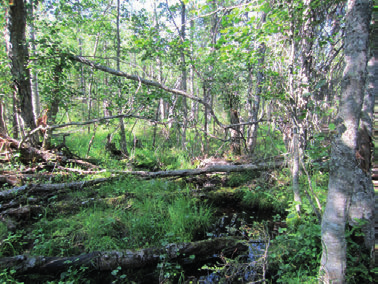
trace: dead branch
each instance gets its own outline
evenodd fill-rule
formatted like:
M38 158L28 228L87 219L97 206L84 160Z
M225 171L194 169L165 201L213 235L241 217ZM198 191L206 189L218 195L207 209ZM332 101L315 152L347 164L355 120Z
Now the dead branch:
M155 121L156 120L145 117L138 116L129 114L120 114L118 115L108 116L100 118L92 119L87 121L79 122L72 122L63 124L46 126L46 129L55 129L62 128L70 126L82 126L91 124L100 123L109 120L120 118L135 118L149 121L154 124L161 124L165 125L167 123Z
M33 193L48 193L72 189L76 190L81 189L88 186L91 186L110 181L114 178L112 177L110 178L100 178L92 180L76 182L61 183L53 184L30 184L12 188L13 189L5 190L0 192L0 202L10 199L20 194Z

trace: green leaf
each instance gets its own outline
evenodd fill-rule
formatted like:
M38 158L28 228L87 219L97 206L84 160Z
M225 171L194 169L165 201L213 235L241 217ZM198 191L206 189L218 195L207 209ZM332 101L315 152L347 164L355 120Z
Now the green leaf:
M336 127L334 123L330 123L328 127L330 128L328 129L332 131L335 130Z

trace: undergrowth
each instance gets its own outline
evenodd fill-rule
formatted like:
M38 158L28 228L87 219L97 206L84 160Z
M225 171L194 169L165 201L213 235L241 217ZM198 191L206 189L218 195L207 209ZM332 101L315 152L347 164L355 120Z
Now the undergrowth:
M271 223L284 223L286 227L280 227L269 247L269 272L273 283L318 283L317 277L321 251L320 226L307 199L303 198L301 217L295 213L291 185L290 171L286 168L262 173L250 172L229 174L225 182L207 192L181 180L176 182L167 180L143 180L133 177L123 177L101 185L70 192L64 196L57 193L49 197L48 204L40 215L35 217L21 230L9 232L4 222L0 222L0 257L18 255L27 252L33 255L56 256L71 256L95 251L133 249L164 246L169 243L188 242L195 240L197 236L215 236L207 231L214 222L216 207L238 206L242 211L246 208L270 216L276 214ZM98 127L92 146L87 156L89 142L93 134L85 131L71 133L66 139L66 144L71 151L81 157L88 157L105 169L122 170L130 170L134 168L151 171L177 169L187 169L195 167L191 162L191 157L199 156L204 143L196 133L188 132L187 150L179 150L180 138L173 133L164 133L163 128L159 128L154 147L152 143L152 130L141 127L132 128L127 137L129 148L129 157L120 160L112 159L105 150L106 136L116 129L110 125L109 129ZM307 190L314 193L320 200L323 206L326 198L328 175L319 165L308 166L311 177L302 174L300 181L302 191ZM277 133L261 127L257 152L261 153L260 158L276 155L285 152L283 143ZM164 280L178 281L183 278L183 270L173 262L165 262L160 264L159 268ZM218 272L222 270L224 279L231 270L237 279L237 273L249 266L236 260L223 259L223 265L210 267ZM74 283L80 278L85 284L86 268L71 268L60 275L61 283ZM61 182L82 180L97 177L111 177L110 171L93 176L84 178L78 174L67 176L60 176L48 182ZM244 224L244 228L229 227L228 234L235 231L251 238L257 233L255 227ZM0 281L7 283L18 283L12 270L0 271ZM125 273L121 268L116 268L109 277L118 283L127 283ZM214 153L224 154L230 159L238 159L229 153L222 153L223 144L211 143L210 147ZM356 265L349 273L351 279L366 272L366 267ZM358 247L352 243L350 255L354 257L349 260L355 263L359 255ZM323 151L317 153L315 150L309 154L314 158L324 155ZM113 140L119 149L119 136L115 132ZM52 280L45 283L58 283ZM137 139L139 144L133 143Z
M173 242L190 242L198 231L205 231L211 222L212 214L212 209L207 205L196 203L187 195L185 189L177 188L177 185L171 182L157 181L138 181L134 179L126 179L121 181L98 188L93 194L100 197L90 202L82 193L74 195L76 200L87 200L79 202L83 204L77 209L75 214L56 215L56 209L51 209L51 213L47 212L42 218L35 223L29 236L33 243L32 254L54 256L52 255L66 256L86 252L90 252L98 250L117 250L129 248L136 248L162 245ZM91 197L92 193L87 192L87 196Z

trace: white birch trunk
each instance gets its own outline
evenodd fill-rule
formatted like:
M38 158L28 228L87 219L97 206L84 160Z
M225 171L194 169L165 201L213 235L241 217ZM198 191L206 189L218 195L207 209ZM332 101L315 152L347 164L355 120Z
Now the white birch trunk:
M322 241L323 251L321 260L320 279L321 283L345 283L346 263L346 251L345 228L353 192L358 184L358 173L359 169L356 158L358 129L365 88L366 68L368 57L369 24L371 15L371 0L348 0L348 12L346 17L345 58L345 67L341 87L341 96L338 116L336 120L337 134L333 143L332 148L327 203L322 221Z

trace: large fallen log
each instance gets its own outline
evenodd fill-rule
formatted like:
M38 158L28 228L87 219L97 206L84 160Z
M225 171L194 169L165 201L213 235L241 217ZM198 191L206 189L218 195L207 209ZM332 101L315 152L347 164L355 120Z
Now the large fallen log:
M160 261L176 261L183 264L195 261L203 261L214 257L214 255L219 256L221 252L226 257L236 256L242 252L248 251L248 246L239 239L227 237L195 242L175 244L170 244L162 248L149 248L137 250L126 250L118 251L96 252L68 257L52 257L38 256L22 255L0 258L0 270L10 268L16 271L16 273L39 273L44 274L55 273L66 270L70 267L87 267L91 270L104 271L110 271L120 267L123 269L149 267L157 265Z
M137 171L120 171L112 170L109 172L128 175L133 175L151 179L156 178L179 177L186 177L212 173L224 173L239 172L271 169L281 167L284 163L283 159L278 161L270 162L262 162L254 164L232 165L225 165L221 164L208 166L204 168L190 169L177 170L159 171L155 172Z

